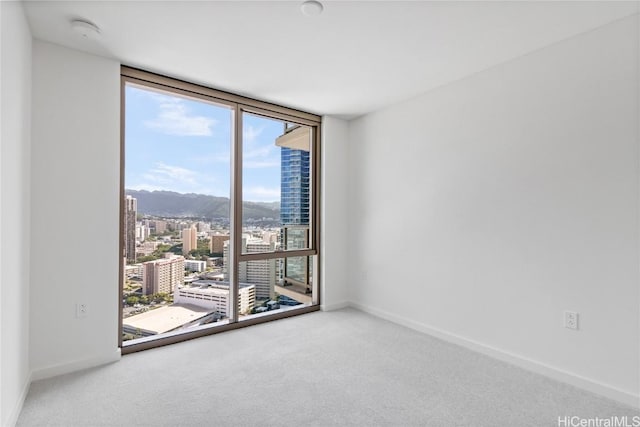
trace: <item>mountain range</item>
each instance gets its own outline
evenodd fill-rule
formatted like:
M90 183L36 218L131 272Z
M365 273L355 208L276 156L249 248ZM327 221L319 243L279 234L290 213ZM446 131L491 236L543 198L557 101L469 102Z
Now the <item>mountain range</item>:
M125 189L125 194L137 198L137 208L139 213L157 216L174 217L223 218L229 218L229 208L230 202L228 198L208 195L189 193L185 194L169 191L154 191ZM280 211L278 202L243 202L243 220L260 220L266 218L279 219Z

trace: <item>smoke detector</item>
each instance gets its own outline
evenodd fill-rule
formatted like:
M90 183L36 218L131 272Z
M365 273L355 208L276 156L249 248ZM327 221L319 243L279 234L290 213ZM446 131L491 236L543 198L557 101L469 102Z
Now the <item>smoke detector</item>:
M309 0L303 2L300 7L302 13L306 16L316 16L321 14L323 10L323 6L320 2L313 0Z
M85 38L90 39L95 39L99 37L100 33L100 29L96 25L91 22L87 20L79 19L75 19L71 21L71 26L74 31L75 32Z

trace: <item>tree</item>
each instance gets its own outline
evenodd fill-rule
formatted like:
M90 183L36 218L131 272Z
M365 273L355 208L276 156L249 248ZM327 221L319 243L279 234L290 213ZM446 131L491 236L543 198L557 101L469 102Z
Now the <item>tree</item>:
M180 255L182 254L182 243L171 246L168 250L170 252Z
M135 296L130 296L125 299L127 300L125 300L128 305L134 305L138 303L139 302L139 298Z
M202 260L206 260L206 256L207 257L211 256L209 243L209 239L199 239L197 244L197 248L190 251L189 254L192 258Z
M157 247L155 252L159 253L160 254L166 252L170 250L172 246L168 244L159 244Z

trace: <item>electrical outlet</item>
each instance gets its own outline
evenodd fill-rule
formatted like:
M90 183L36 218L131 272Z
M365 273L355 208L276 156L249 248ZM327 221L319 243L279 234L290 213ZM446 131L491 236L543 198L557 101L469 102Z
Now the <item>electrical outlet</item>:
M578 314L577 312L569 311L565 311L564 314L564 324L565 328L571 329L578 330Z
M76 317L79 318L83 318L87 316L88 314L88 308L86 303L77 303L76 306Z

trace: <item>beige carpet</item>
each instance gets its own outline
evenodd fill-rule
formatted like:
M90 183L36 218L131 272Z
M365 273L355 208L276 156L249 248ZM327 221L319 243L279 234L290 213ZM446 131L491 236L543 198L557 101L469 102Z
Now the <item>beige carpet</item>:
M18 422L19 426L55 425L60 426L345 426L558 426L558 417L575 416L587 418L627 417L630 423L639 413L631 408L411 330L351 309L330 312L317 312L125 356L115 364L33 383Z

